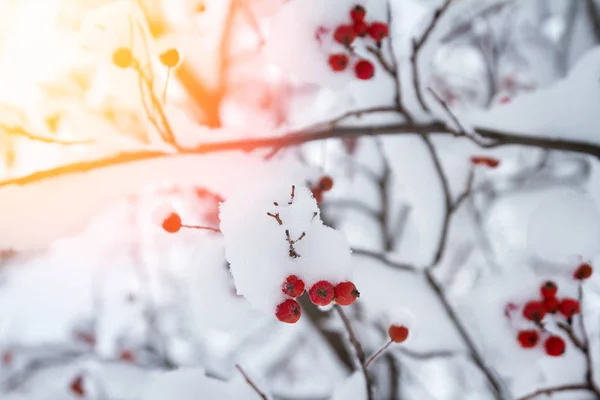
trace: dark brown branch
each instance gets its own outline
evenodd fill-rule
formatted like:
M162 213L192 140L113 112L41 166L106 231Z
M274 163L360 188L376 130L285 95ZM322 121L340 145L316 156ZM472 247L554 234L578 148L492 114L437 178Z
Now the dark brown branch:
M401 263L390 260L384 254L377 252L369 250L360 249L352 248L352 254L373 258L391 267L411 272L417 272L413 265L405 264Z
M584 384L572 384L568 385L564 385L546 388L537 390L527 395L518 398L517 400L530 400L542 395L551 395L554 393L569 391L585 390L589 391L588 385Z
M413 84L417 99L424 110L429 113L430 111L423 98L420 86L420 75L418 67L418 59L420 51L430 36L434 28L443 14L448 8L452 0L445 0L444 4L434 12L431 22L426 28L420 39L413 39L411 59Z
M362 346L355 333L350 321L340 306L336 304L334 308L342 320L346 331L348 334L350 342L355 350L359 365L364 376L366 384L367 396L368 400L373 400L373 383L369 375L368 371L366 367L366 358Z
M260 390L256 384L252 381L239 364L234 365L243 376L246 381L252 388L257 394L260 397L264 400L268 400L267 396Z

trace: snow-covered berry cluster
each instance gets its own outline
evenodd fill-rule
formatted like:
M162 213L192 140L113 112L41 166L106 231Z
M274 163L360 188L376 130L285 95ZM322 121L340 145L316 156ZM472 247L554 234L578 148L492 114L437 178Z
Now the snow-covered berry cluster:
M558 285L553 281L548 280L541 284L539 289L540 295L538 299L527 301L522 308L522 315L526 320L534 323L535 327L528 329L521 329L517 334L517 340L522 348L529 349L536 347L543 338L544 342L544 349L546 354L554 357L561 356L566 351L566 344L563 338L550 332L547 327L548 317L552 316L555 323L559 326L566 322L567 326L571 326L573 317L580 313L580 302L576 299L568 297L558 298ZM592 268L590 264L583 263L578 266L573 275L574 279L581 280L589 278L592 273ZM505 315L510 318L512 312L516 311L519 307L513 303L509 303L505 310Z
M342 45L347 51L329 54L328 61L331 70L335 72L341 72L346 70L352 61L353 65L355 77L361 80L368 80L374 77L375 71L375 67L372 62L357 55L353 46L357 40L371 41L375 43L378 48L383 40L389 36L389 28L386 23L378 21L374 21L369 24L366 20L366 9L361 5L355 5L350 11L350 22L338 25L333 31L333 37L334 41ZM318 32L318 37L327 31L322 28Z

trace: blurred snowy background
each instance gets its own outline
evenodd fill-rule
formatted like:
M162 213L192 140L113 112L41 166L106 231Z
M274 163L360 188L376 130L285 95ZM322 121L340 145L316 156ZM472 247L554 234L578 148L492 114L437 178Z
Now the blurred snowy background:
M600 252L600 1L587 0L0 0L0 400L100 399L105 400L279 399L284 400L356 399L459 400L516 399L600 399L600 287L597 273L581 282L572 273L582 263L598 266ZM283 324L270 311L282 295L276 282L291 260L276 256L289 245L273 219L265 215L273 201L285 202L292 184L298 184L298 213L318 214L315 221L289 214L294 230L310 232L297 245L308 279L353 279L361 297L344 311L347 322L330 306L320 307L301 296L302 318L296 324ZM558 296L579 299L582 310L573 319L549 314L540 321L526 320L520 307L539 298L540 285L550 279L558 285ZM332 38L337 26L351 23L350 12L357 3L365 7L367 20L388 23L390 35L379 43L356 37L351 51ZM404 324L411 330L407 342L392 345L366 369L359 347L368 357L386 344L389 324ZM176 211L185 223L220 228L221 232L191 229L169 234L159 226L169 211ZM565 339L565 353L552 357L544 342L551 334ZM374 77L359 80L352 64L360 58L374 65ZM535 330L542 337L534 348L526 348L517 336L522 330ZM351 61L344 71L333 71L327 56L348 53ZM166 68L160 56L174 47L182 58L175 68ZM125 69L115 65L115 50L128 48L133 61ZM322 175L334 178L330 191L314 189Z

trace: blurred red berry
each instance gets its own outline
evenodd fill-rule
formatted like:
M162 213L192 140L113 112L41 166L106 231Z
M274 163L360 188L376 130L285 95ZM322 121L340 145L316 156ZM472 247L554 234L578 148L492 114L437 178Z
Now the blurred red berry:
M557 293L558 288L556 284L552 281L545 281L540 288L540 292L541 294L544 299L551 298L555 297Z
M593 272L593 268L592 267L589 263L581 263L575 271L573 275L574 278L579 280L583 280L587 279L591 276Z
M160 54L159 59L162 64L167 67L170 68L176 67L180 60L180 55L177 49L173 48L170 48Z
M475 165L484 165L491 168L495 168L500 164L500 160L491 157L481 156L474 156L472 157L471 158L471 163Z
M182 222L180 216L176 213L172 213L163 221L162 226L165 231L169 233L174 233L178 232L181 228L182 226Z
M321 177L318 183L318 188L323 191L328 191L332 189L334 183L332 178L330 176L326 175L326 176Z
M128 48L118 48L113 54L112 60L115 65L123 69L127 68L132 65L133 61L133 56L131 50Z
M361 5L355 5L352 9L350 13L350 14L352 21L357 22L362 22L364 19L366 15L366 9Z
M334 291L335 300L337 304L344 306L348 306L355 302L356 299L360 297L360 293L357 289L353 282L342 282L335 286Z
M2 355L2 364L5 366L11 365L13 361L13 353L10 351L5 351Z
M317 305L322 306L327 306L333 301L334 297L334 287L330 282L326 281L319 281L312 286L309 291L309 297L312 302Z
M305 286L304 281L295 275L289 275L285 280L282 286L282 291L287 295L295 298L300 296L304 292Z
M121 350L119 357L122 361L128 362L132 362L135 360L135 356L132 351L125 349L123 350Z
M363 21L357 21L353 23L353 28L355 32L358 37L365 37L367 34L369 30L369 26Z
M328 62L330 67L333 71L338 72L344 71L347 67L349 62L349 59L347 55L342 53L336 53L338 54L333 54L329 55Z
M546 339L544 344L545 350L548 355L556 357L557 356L561 356L565 351L565 341L561 337L557 336L551 336Z
M356 77L361 80L367 80L371 79L374 75L375 70L373 64L367 60L363 59L358 61L354 68Z
M509 98L511 97L506 96L499 98L499 103L504 104L509 103L511 99Z
M298 302L292 299L287 299L281 303L277 306L275 315L279 321L290 324L295 323L300 319L301 315L301 308Z
M85 393L83 385L83 377L82 375L78 375L71 381L70 386L70 391L78 397L84 397Z
M580 312L580 304L578 300L570 298L565 298L560 301L559 309L561 314L568 318L572 318L572 317Z
M406 327L402 325L396 325L392 324L389 328L388 330L388 334L391 340L396 343L400 343L404 342L407 338L409 334L409 329Z
M92 346L96 344L96 339L94 335L88 332L81 331L77 331L73 334L77 340Z
M536 301L531 301L526 303L523 309L523 315L526 319L534 321L540 321L545 317L546 311L542 302Z
M350 46L355 39L356 38L356 34L352 25L340 25L335 29L334 34L334 40L339 43L345 46Z
M519 332L517 338L522 348L532 348L538 343L539 339L539 335L538 331L534 330L523 330Z
M548 297L543 300L544 308L545 309L547 313L556 313L558 310L560 305L560 301L555 297Z
M382 22L373 22L369 27L369 35L375 40L379 42L380 41L389 36L389 28L387 24Z

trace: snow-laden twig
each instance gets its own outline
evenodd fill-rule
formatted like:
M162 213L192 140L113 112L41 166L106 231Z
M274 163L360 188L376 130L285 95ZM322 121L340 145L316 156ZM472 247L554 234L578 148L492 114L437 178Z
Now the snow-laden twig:
M259 396L264 400L268 400L267 396L261 391L255 383L251 380L242 367L238 364L235 365L235 366L237 370L241 373L246 381L252 388L257 394Z

